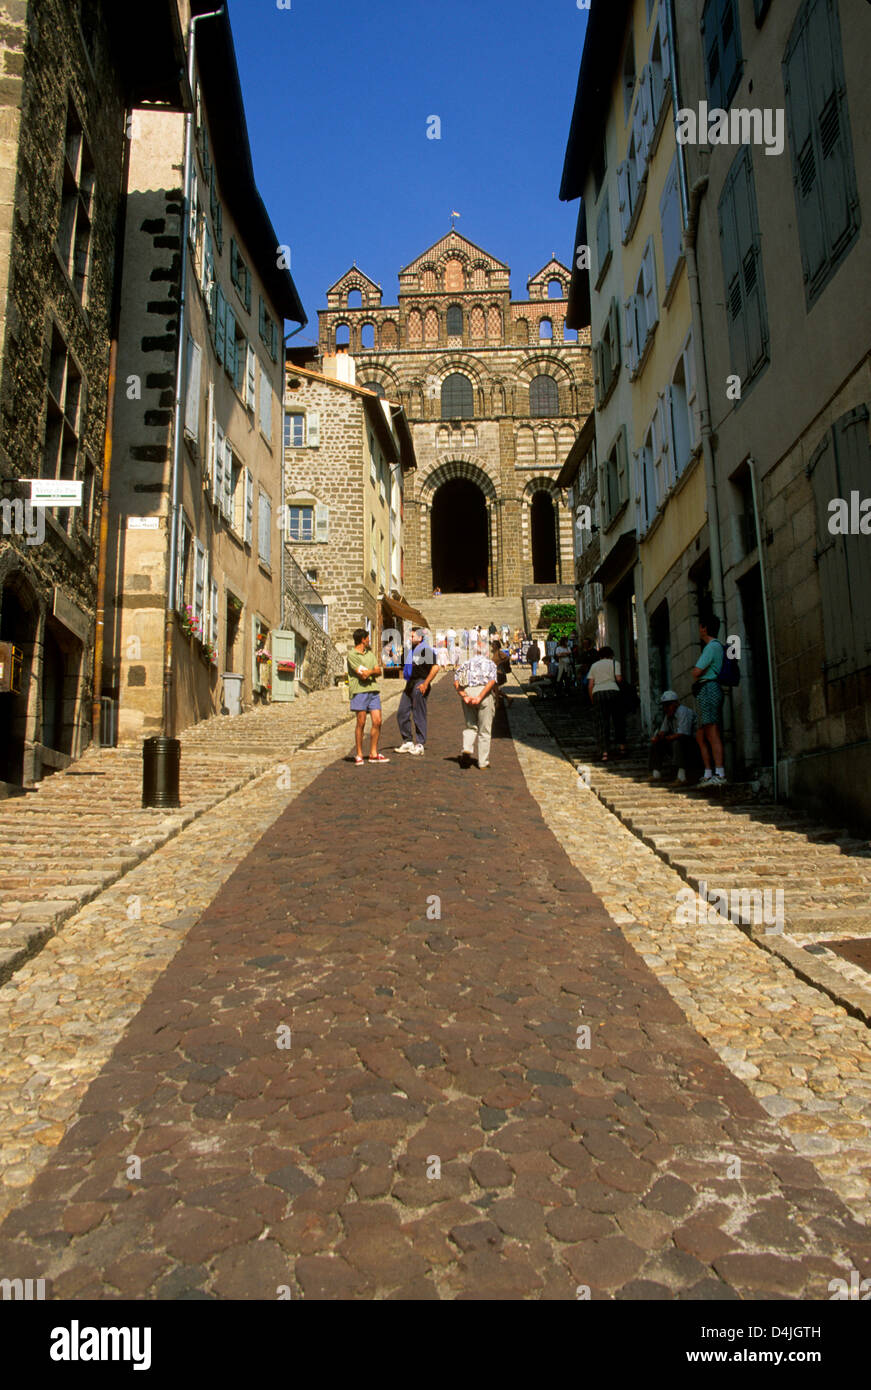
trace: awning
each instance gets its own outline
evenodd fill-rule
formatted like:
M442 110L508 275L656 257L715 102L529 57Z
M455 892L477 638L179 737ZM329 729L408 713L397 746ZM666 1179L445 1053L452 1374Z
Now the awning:
M386 597L381 600L382 612L382 617L391 617L409 621L423 628L429 629L428 621L420 611L412 607L401 600Z
M632 566L637 555L637 541L636 534L634 530L622 533L614 545L591 576L594 581L600 583L607 594Z

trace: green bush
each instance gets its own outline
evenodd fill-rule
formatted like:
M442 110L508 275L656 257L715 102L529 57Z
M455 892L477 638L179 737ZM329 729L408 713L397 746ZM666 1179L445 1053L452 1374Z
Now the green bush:
M548 632L548 640L558 641L562 638L567 636L573 632L576 626L576 622L574 620L570 622L564 622L552 623Z
M573 603L551 603L543 605L539 617L539 626L543 627L555 624L569 624L568 630L577 625L577 612Z

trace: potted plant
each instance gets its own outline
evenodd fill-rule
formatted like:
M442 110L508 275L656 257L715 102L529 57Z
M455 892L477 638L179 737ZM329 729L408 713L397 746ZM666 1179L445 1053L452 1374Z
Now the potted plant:
M279 673L286 674L293 676L296 670L296 662L291 660L277 662L277 669Z

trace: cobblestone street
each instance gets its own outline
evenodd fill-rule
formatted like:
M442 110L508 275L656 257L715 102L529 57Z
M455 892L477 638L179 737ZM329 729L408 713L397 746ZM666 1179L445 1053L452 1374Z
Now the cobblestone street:
M431 731L425 759L395 756L396 720L386 719L388 766L353 766L350 726L325 717L322 735L286 757L290 785L252 763L251 779L81 905L0 990L4 1034L0 1269L6 1277L46 1278L52 1298L385 1299L830 1299L830 1280L871 1276L871 1049L867 1025L734 925L675 925L675 893L686 881L584 786L519 686L510 685L488 772L459 767L460 713L447 678L430 697Z

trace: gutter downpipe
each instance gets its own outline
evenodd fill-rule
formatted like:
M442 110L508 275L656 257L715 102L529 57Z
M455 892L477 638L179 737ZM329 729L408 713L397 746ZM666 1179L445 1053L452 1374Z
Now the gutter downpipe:
M119 204L116 226L116 252L113 291L110 348L108 370L106 425L104 439L97 579L95 639L94 644L91 722L91 741L99 743L101 738L101 705L103 682L103 665L110 495L114 436L115 401L126 229L127 187L129 176L131 141L127 134L133 107L125 109L125 129Z
M192 138L194 114L193 110L186 115L181 227L180 285L174 417L168 576L164 634L164 662L162 718L164 737L173 738L170 695L173 677L173 641L179 522L179 484L182 432L181 426L185 355L187 250L190 209L190 190L193 142ZM200 20L216 17L225 11L223 4L215 11L191 17L189 36L189 61L188 74L190 91L194 92L196 27Z
M756 461L751 455L747 460L750 475L760 579L769 681L772 727L772 753L773 795L775 804L778 800L778 749L777 716L773 655L763 551L756 471Z

